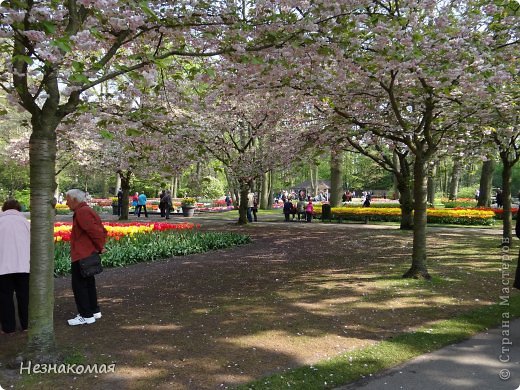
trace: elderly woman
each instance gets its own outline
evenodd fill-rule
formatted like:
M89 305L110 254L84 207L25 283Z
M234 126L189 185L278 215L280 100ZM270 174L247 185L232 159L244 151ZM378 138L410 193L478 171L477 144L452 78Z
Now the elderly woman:
M29 284L30 260L30 225L28 221L21 212L21 206L19 202L13 199L9 199L3 205L0 215L0 320L3 333L13 333L16 329L15 309L14 305L13 294L16 293L19 319L22 330L27 330L28 324Z

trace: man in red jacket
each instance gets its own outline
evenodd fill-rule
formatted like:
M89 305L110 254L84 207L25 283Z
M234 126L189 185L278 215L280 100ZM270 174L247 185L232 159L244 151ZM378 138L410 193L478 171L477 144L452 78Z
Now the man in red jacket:
M86 194L78 189L71 189L66 194L66 199L68 207L74 212L71 236L71 271L72 287L77 308L79 313L75 318L68 320L68 324L72 326L95 323L96 319L101 318L101 314L97 300L97 294L95 280L95 276L82 277L79 266L79 260L88 257L94 253L101 253L105 251L104 246L106 241L107 233L98 214L86 204Z

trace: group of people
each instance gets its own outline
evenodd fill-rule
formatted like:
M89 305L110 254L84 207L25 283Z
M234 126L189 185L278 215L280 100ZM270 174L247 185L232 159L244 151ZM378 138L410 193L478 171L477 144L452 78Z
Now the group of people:
M3 203L0 215L0 321L2 334L13 334L16 330L15 304L13 299L15 294L19 321L21 330L26 331L29 326L29 301L30 259L30 224L21 211L21 205L16 199L9 199ZM98 214L86 203L86 193L78 189L71 189L65 193L66 204L74 212L70 243L71 269L71 284L78 313L74 318L67 320L70 326L90 324L101 318L101 313L98 303L95 276L83 277L79 265L80 260L89 257L93 254L105 252L105 245L107 233Z
M303 220L311 223L314 213L314 208L311 197L308 197L308 201L306 203L303 197L299 197L298 201L296 205L289 199L285 200L283 208L283 212L285 217L285 221L288 222L291 220L290 217L292 214L292 220L295 220L297 214L298 220L299 221Z
M133 196L132 197L132 206L134 206L134 214L138 217L140 217L141 213L141 211L144 211L145 217L148 218L148 212L146 206L147 198L143 191L142 193L135 192Z
M159 195L160 200L159 205L160 212L162 217L166 219L170 219L170 215L172 204L173 206L171 192L170 190L162 190ZM148 211L146 207L147 197L144 192L135 192L132 198L132 203L131 203L134 208L134 215L140 218L141 212L144 212L145 217L148 218ZM117 194L118 202L118 215L120 216L122 212L122 205L123 193L120 188Z
M274 198L274 203L278 205L281 201L284 205L287 200L291 200L302 199L300 198L306 199L310 198L312 200L320 202L325 201L329 201L329 194L328 190L323 191L319 191L317 195L313 198L307 195L306 189L300 189L297 194L294 190L290 192L285 190L280 191Z

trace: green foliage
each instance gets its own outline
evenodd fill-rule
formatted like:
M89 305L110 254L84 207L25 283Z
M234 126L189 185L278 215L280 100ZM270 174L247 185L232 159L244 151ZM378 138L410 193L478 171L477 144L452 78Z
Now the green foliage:
M29 187L29 166L23 166L11 160L0 161L0 199L5 200L10 192L16 197L18 192ZM29 206L28 198L25 206Z
M154 232L122 237L118 240L110 239L106 246L107 252L102 255L102 262L104 267L121 267L131 264L168 258L174 256L179 256L219 249L250 243L250 236L233 233L187 231L183 232L167 232ZM55 275L62 275L70 273L70 242L56 242L55 247Z
M459 188L457 196L459 198L468 198L473 199L475 196L475 191L479 186L478 182L475 186L463 187Z
M520 190L520 164L516 164L513 168L512 172L511 185L511 192L512 196L516 196ZM498 163L494 172L493 177L493 187L498 188L502 188L503 186L502 181L503 163Z
M454 208L463 207L465 208L476 207L477 203L476 201L472 200L468 201L446 201L442 202L445 208Z
M23 190L14 192L14 198L18 200L21 203L23 211L25 211L29 209L30 205L30 191L29 189L25 189Z
M199 190L198 194L203 197L211 199L215 199L221 197L224 193L224 187L222 183L219 179L209 176L205 176L201 181L199 186Z

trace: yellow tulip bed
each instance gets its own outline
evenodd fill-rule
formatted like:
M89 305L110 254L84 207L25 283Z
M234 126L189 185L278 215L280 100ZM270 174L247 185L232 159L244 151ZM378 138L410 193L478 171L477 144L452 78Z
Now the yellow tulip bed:
M457 224L466 225L493 225L495 218L495 214L492 210L478 209L432 209L427 209L427 222L432 223ZM362 221L367 218L373 221L385 221L400 222L401 208L383 208L361 207L333 207L331 210L333 219L343 220ZM321 217L322 211L321 205L315 205L314 210L317 217Z

